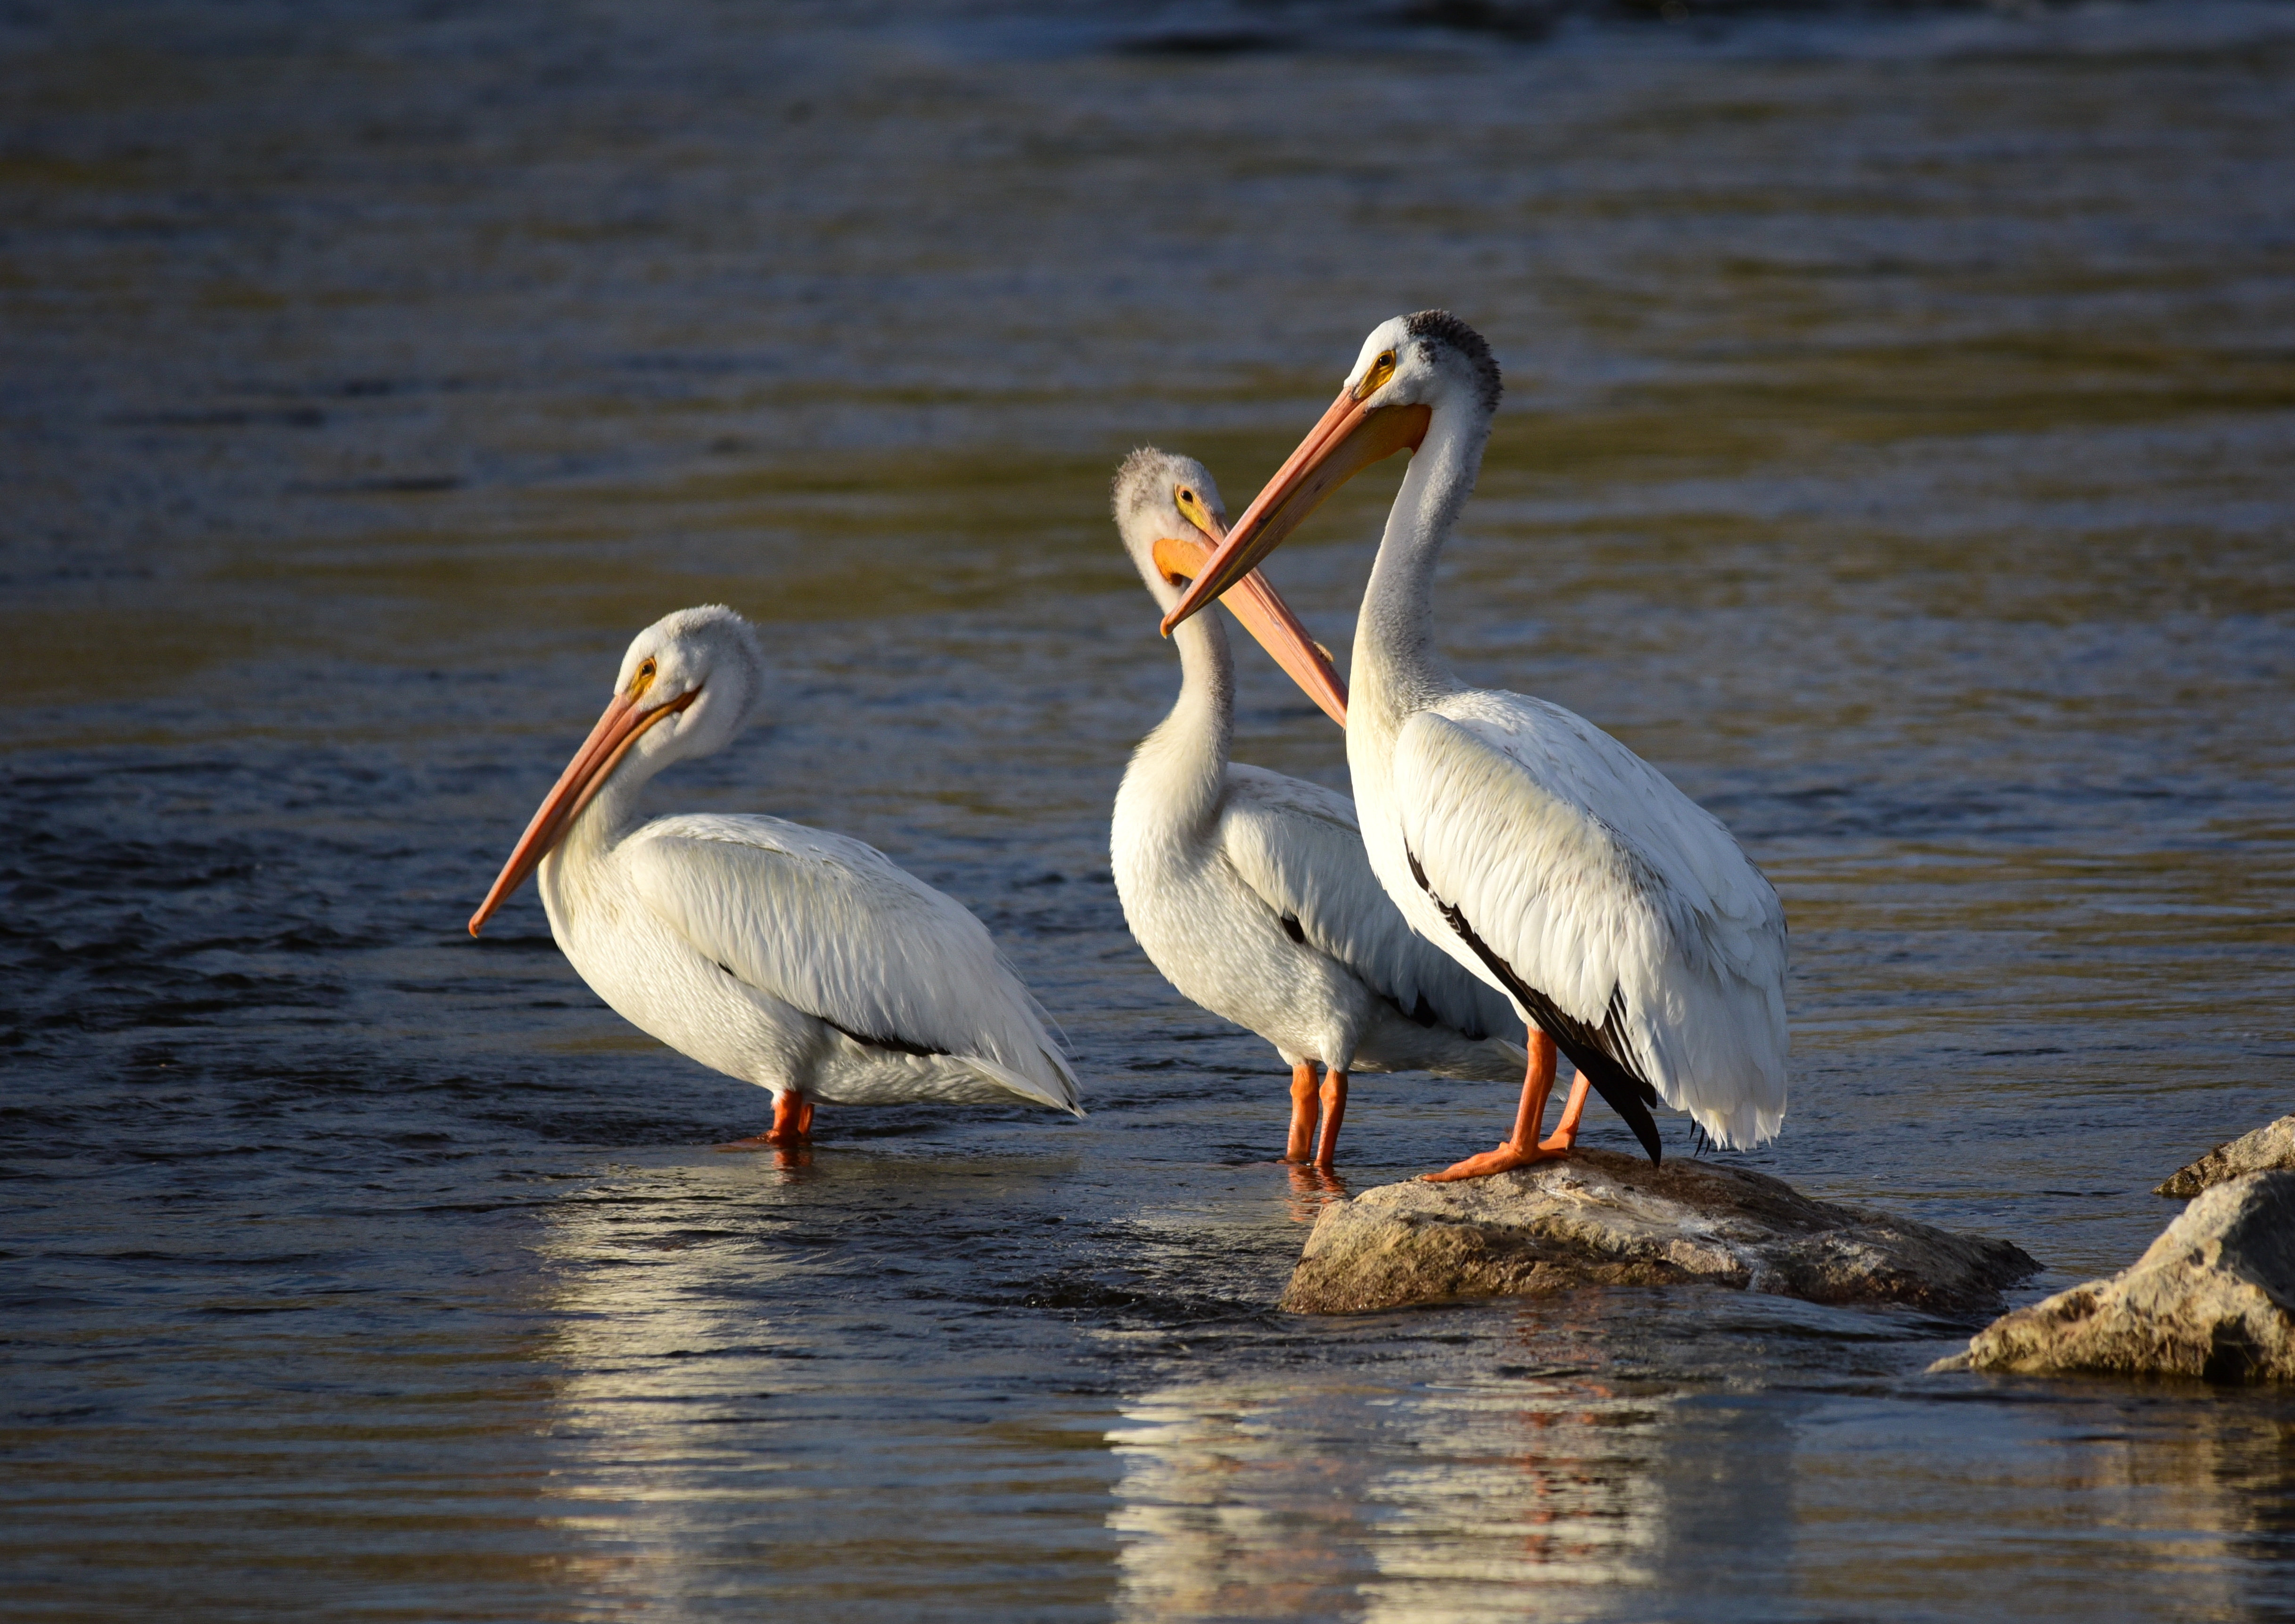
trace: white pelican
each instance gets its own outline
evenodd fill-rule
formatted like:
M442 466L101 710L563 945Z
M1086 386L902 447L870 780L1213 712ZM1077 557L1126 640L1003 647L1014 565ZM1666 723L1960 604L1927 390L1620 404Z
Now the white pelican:
M1389 518L1359 616L1348 733L1350 767L1370 865L1414 927L1511 1000L1540 1029L1511 1137L1434 1177L1469 1178L1565 1154L1574 1142L1589 1082L1628 1121L1654 1162L1662 1152L1648 1106L1662 1098L1724 1147L1756 1144L1776 1133L1786 1105L1785 922L1775 891L1721 824L1627 748L1579 716L1543 700L1463 686L1438 652L1430 597L1437 557L1474 484L1502 388L1499 369L1482 337L1447 312L1393 318L1369 335L1335 402L1244 514L1164 624L1168 631L1235 584L1354 472L1406 446L1414 452ZM1538 1139L1558 1045L1580 1073L1555 1136Z
M1353 1071L1421 1071L1483 1081L1509 1081L1523 1071L1526 1051L1504 1034L1523 1032L1505 1000L1412 932L1372 875L1351 802L1326 788L1230 761L1234 673L1226 632L1214 616L1177 630L1183 682L1172 711L1136 750L1115 801L1111 833L1112 870L1131 931L1161 974L1193 1002L1267 1039L1292 1068L1292 1115L1286 1160L1331 1167ZM1134 453L1115 476L1113 508L1126 549L1161 608L1171 609L1224 533L1224 510L1209 472L1197 461L1148 447ZM1226 602L1335 722L1346 724L1345 689L1271 587L1254 571L1230 591Z
M533 819L468 927L472 934L534 871L557 943L592 990L631 1023L706 1066L773 1090L775 1120L766 1142L789 1146L808 1138L814 1104L1027 1102L1081 1115L1074 1077L1046 1029L1042 1014L974 915L861 842L764 815L683 815L634 821L641 788L672 762L709 755L731 741L764 698L764 665L751 626L730 608L710 605L670 614L635 638L622 661L613 699Z

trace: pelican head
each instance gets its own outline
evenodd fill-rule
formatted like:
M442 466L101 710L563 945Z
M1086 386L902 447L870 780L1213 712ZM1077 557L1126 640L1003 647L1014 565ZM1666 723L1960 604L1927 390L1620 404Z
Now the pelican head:
M1419 447L1436 412L1470 424L1477 436L1486 435L1503 390L1499 369L1482 335L1447 311L1433 310L1391 318L1370 332L1332 406L1254 501L1164 624L1167 632L1224 592L1281 543L1329 494L1358 472L1394 452Z
M675 761L702 756L722 748L738 734L763 698L764 664L753 628L738 613L720 604L674 611L635 637L622 659L612 698L600 718L541 805L468 927L473 935L555 847L608 782L634 788Z
M1170 613L1227 534L1225 508L1211 473L1199 461L1149 445L1135 450L1117 471L1112 488L1113 512L1128 553L1160 608ZM1225 599L1229 608L1307 696L1344 728L1346 719L1346 690L1326 651L1314 642L1265 577L1254 569L1240 576Z
M1226 533L1226 509L1211 472L1197 460L1148 445L1135 450L1118 469L1112 486L1113 513L1125 548L1153 596L1166 608L1178 602L1180 583L1191 580Z
M616 681L615 696L660 722L641 722L633 751L656 771L675 761L708 755L730 744L754 715L764 697L765 664L753 625L729 607L712 604L672 612L637 635L624 656Z
M1486 341L1475 330L1447 311L1433 310L1388 319L1368 334L1344 385L1348 397L1373 412L1415 406L1439 409L1447 404L1468 405L1484 420L1496 413L1504 389L1499 368Z

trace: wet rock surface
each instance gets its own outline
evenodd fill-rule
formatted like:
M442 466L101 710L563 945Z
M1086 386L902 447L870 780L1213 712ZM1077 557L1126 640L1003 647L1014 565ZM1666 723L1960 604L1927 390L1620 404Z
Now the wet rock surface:
M2209 1188L2246 1174L2265 1171L2295 1169L2295 1115L2288 1115L2217 1147L2177 1171L2152 1191L2157 1196L2189 1199Z
M2183 1375L2225 1382L2295 1380L2295 1171L2250 1173L2203 1192L2131 1268L2106 1279L2092 1281L2004 1316L1972 1339L1966 1352L1939 1361L1932 1370L1985 1370L2040 1374L2076 1373Z
M1379 1186L1327 1209L1315 1225L1281 1303L1288 1310L1310 1313L1352 1312L1479 1296L1542 1294L1582 1285L1704 1283L1837 1304L1896 1302L1952 1311L1984 1307L2039 1265L2011 1243L1949 1232L1877 1212L1815 1201L1765 1174L1688 1159L1654 1168L1638 1157L1583 1148L1567 1159L1472 1181Z

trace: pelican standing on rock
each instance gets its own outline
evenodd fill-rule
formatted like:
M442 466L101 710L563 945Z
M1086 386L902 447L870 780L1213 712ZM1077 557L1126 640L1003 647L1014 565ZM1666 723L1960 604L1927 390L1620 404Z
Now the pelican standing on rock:
M1654 1163L1662 1154L1650 1106L1659 1099L1687 1113L1719 1146L1749 1146L1775 1136L1786 1106L1785 924L1777 895L1721 823L1627 748L1582 718L1544 700L1464 686L1438 653L1431 597L1437 558L1474 482L1502 388L1499 368L1482 336L1446 312L1394 317L1371 332L1335 403L1235 525L1164 624L1170 632L1242 579L1352 474L1398 450L1412 450L1360 611L1350 701L1349 762L1369 862L1415 929L1508 998L1537 1028L1515 1124L1506 1142L1433 1177L1471 1178L1566 1154L1575 1141L1589 1083L1629 1123ZM1554 1137L1539 1139L1558 1047L1579 1073Z
M1230 761L1235 673L1225 631L1213 616L1178 628L1182 687L1172 712L1137 749L1115 800L1111 833L1112 869L1129 927L1156 968L1188 999L1268 1040L1292 1068L1292 1114L1286 1160L1332 1166L1352 1071L1418 1071L1485 1081L1509 1081L1523 1070L1525 1049L1503 1034L1523 1032L1505 1000L1413 933L1371 872L1351 802L1328 788ZM1114 511L1126 550L1160 607L1169 611L1224 533L1224 511L1210 473L1197 461L1148 447L1134 453L1115 476ZM1226 602L1335 722L1346 725L1346 694L1335 673L1264 579L1252 572L1230 589Z
M624 1018L695 1060L773 1091L775 1119L767 1143L793 1146L808 1138L815 1104L1028 1103L1081 1115L1074 1076L1048 1032L1042 1014L975 916L859 841L764 815L684 815L634 821L641 788L671 763L715 753L734 738L764 699L764 666L752 627L729 608L711 606L676 611L640 633L624 657L610 704L537 812L469 926L471 934L535 872L555 941L588 984Z

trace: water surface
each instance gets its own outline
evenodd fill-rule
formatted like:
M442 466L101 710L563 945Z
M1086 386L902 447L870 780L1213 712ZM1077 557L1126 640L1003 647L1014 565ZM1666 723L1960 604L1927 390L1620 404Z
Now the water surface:
M1284 1082L1265 1048L1175 1000L1125 936L1103 850L1115 781L1177 677L1104 513L1107 473L1145 439L1204 456L1237 508L1312 419L1377 319L1446 303L1492 338L1509 396L1442 590L1445 639L1468 677L1556 698L1619 734L1727 820L1783 892L1793 926L1793 1109L1779 1142L1741 1159L1809 1189L2013 1238L2049 1265L2035 1293L2124 1265L2173 1212L2146 1190L2185 1158L2290 1107L2295 623L2295 13L2278 4L1647 14L1452 8L1441 27L1365 5L1077 12L930 4L747 10L660 5L18 7L0 12L0 668L3 672L0 1185L0 1556L11 1617L1368 1620L2295 1616L2295 1407L2201 1386L1925 1377L1968 1325L1694 1292L1629 1292L1321 1321L1270 1308L1325 1190L1278 1165ZM602 1009L558 955L529 894L478 944L461 926L646 621L715 598L763 622L779 687L755 734L660 785L663 807L772 811L863 836L980 912L1075 1043L1093 1115L825 1112L807 1162L714 1152L764 1124L765 1097L664 1052ZM1496 1138L1507 1089L1365 1078L1349 1117L1348 1188L1419 1171ZM1274 568L1318 633L1344 651L1392 469L1337 499ZM1249 669L1239 755L1343 785L1342 741L1270 670Z

